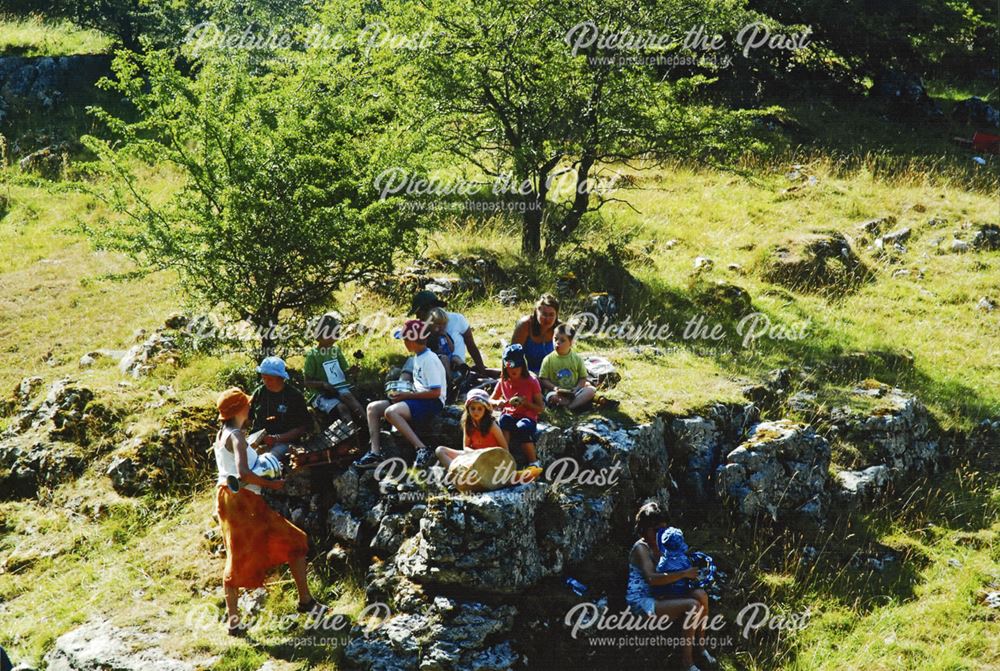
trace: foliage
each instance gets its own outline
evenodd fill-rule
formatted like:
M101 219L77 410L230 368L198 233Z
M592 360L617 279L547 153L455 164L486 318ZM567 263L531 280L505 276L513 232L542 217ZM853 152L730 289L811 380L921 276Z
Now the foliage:
M390 268L393 253L412 242L416 223L390 200L378 200L370 178L382 162L395 165L408 161L396 134L383 132L389 119L373 95L358 92L365 75L349 76L342 70L311 61L276 63L272 72L254 76L234 58L204 60L194 80L181 75L166 52L152 52L142 57L120 54L114 65L117 80L103 82L133 102L142 120L131 124L100 109L94 111L110 128L117 142L85 137L83 142L102 159L99 168L115 178L112 189L98 194L128 218L87 227L97 245L127 253L145 269L176 269L184 289L208 306L221 305L263 330L276 326L283 310L304 313L329 301L332 292L345 283ZM169 166L179 172L179 187L165 199L143 190L135 169L143 162ZM273 339L262 330L264 347Z
M981 67L997 63L997 4L988 0L906 0L878 5L877 10L866 0L811 0L791 2L784 0L749 0L752 7L783 22L812 26L814 43L834 59L844 58L856 77L875 75L889 66L924 73L932 69L949 68L967 75L972 65Z
M493 177L511 176L523 212L522 249L527 255L540 252L543 234L549 255L575 233L584 215L615 199L600 190L598 181L603 166L644 156L710 158L746 139L753 114L700 103L696 90L710 80L691 66L699 57L681 44L688 29L703 24L722 30L732 29L748 16L739 1L723 0L708 3L673 0L652 4L631 0L510 3L496 1L464 0L457 2L430 2L416 10L411 3L394 3L385 13L397 26L419 26L430 31L432 47L415 52L421 93L444 148Z

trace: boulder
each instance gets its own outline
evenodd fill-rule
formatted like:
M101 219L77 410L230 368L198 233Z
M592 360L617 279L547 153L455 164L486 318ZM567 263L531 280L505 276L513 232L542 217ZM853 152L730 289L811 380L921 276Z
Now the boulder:
M181 354L180 347L176 338L165 334L161 331L156 331L144 341L128 350L119 363L119 368L122 373L136 378L144 376L159 365L166 363L177 362Z
M397 613L373 625L355 627L344 651L349 667L375 671L508 671L519 663L520 657L509 640L503 638L512 631L517 610L509 605L492 606L473 601L462 601L442 596L432 597L421 596L411 599L406 611Z
M55 179L59 178L68 159L69 147L68 143L57 143L42 148L25 156L19 160L18 165L23 172L34 173L48 179Z
M396 556L396 563L402 575L422 584L459 586L500 593L516 593L534 584L542 577L552 573L543 563L535 528L536 512L548 494L548 485L536 482L487 493L455 496L436 496L429 499L416 536L404 542Z
M977 230L972 239L971 244L974 249L985 251L996 251L1000 250L1000 226L993 224L984 224Z
M885 464L889 471L889 477L895 481L933 470L943 455L939 429L936 422L924 405L917 399L899 389L881 385L858 388L857 393L881 399L879 405L872 411L853 410L848 408L839 409L831 419L840 438L855 445L872 460L869 465Z
M158 426L133 426L126 429L127 438L115 449L106 472L117 492L127 496L135 496L201 482L207 469L214 468L213 454L210 449L217 426L217 414L213 406L181 406L165 416Z
M216 659L185 661L171 657L161 647L167 636L163 634L143 632L134 627L120 628L105 620L93 620L57 638L53 650L46 656L47 670L52 671L193 671L213 664Z
M885 490L890 481L889 469L884 465L879 464L859 471L841 471L836 474L836 482L839 488L836 494L838 502L849 505L873 499Z
M809 526L821 525L827 504L826 489L830 459L830 448L826 440L817 434L808 426L786 420L759 423L752 429L749 439L726 456L725 463L718 468L716 484L717 491L740 521L747 522L765 516L777 521L805 524Z
M64 442L55 442L42 438L34 431L26 434L12 436L0 441L0 500L7 499L35 498L42 487L53 487L81 474L86 464L85 455L78 445Z
M842 233L835 231L818 231L795 237L772 249L762 272L765 280L794 289L824 293L852 290L872 277L872 272L856 254L850 241Z
M327 524L330 533L335 539L349 543L351 545L356 545L358 541L361 528L361 521L356 518L338 504L328 511Z

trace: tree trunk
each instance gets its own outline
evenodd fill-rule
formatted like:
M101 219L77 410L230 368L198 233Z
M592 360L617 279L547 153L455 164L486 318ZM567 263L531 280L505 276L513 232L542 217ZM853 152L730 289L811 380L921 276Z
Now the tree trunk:
M590 194L588 178L589 171L595 163L595 158L592 153L583 154L577 171L575 191L572 204L566 215L556 227L550 227L552 230L546 240L546 256L553 257L561 244L571 237L579 225L584 214L588 211Z
M523 213L521 249L523 256L536 256L541 250L541 234L542 212L538 205L537 194L525 194L524 199L525 209Z

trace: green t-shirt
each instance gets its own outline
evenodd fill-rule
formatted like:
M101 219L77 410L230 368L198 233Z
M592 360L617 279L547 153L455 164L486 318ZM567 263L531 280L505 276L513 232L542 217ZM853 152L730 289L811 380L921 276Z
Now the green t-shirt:
M338 389L343 390L349 389L349 385L346 380L348 365L345 357L338 345L332 345L328 348L314 348L307 353L304 365L304 377L306 381L333 383ZM311 398L316 396L318 392L314 390L309 390Z
M582 358L573 351L568 352L565 356L561 356L554 350L543 359L539 374L539 378L545 378L554 383L558 387L566 389L574 389L580 379L587 377L586 368Z

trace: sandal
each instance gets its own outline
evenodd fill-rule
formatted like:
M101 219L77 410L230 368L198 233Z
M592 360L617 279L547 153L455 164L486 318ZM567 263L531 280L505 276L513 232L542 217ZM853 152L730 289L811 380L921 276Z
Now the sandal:
M318 607L322 609L326 609L328 607L323 604L319 602L314 598L311 598L309 602L303 603L299 603L297 607L297 613L309 613L314 609Z

